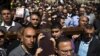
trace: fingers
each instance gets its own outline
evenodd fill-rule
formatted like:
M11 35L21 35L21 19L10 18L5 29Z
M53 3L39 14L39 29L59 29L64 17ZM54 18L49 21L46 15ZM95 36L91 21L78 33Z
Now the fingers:
M46 36L42 33L41 32L38 36L38 40L39 40L45 37Z
M80 35L81 34L77 34L72 36L73 39L77 39Z
M35 56L37 56L44 50L42 48L38 48L36 52Z
M54 45L54 48L56 46L56 42L54 38L50 38L50 41L52 41Z

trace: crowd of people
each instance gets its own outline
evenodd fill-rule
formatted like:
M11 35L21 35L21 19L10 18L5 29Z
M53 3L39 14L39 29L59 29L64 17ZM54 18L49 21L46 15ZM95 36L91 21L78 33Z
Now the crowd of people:
M93 2L80 4L73 0L67 0L69 1L63 0L55 0L50 2L39 0L18 0L12 0L10 4L10 8L4 7L3 6L0 10L0 49L0 56L100 56L100 24L99 26L100 20L100 15L99 4L91 3Z

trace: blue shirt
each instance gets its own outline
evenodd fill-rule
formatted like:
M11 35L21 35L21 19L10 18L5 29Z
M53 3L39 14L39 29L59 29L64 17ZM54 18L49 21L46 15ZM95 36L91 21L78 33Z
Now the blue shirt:
M65 24L67 27L71 25L68 23L70 23L72 19L72 18L68 16L67 17L65 20Z
M65 19L65 25L68 27L75 27L79 25L78 20L79 22L79 16L75 16L71 17L67 16L67 19Z
M72 17L73 21L72 19L73 23L74 21L73 26L78 26L79 24L79 16L75 15L77 16L74 16Z
M88 49L89 47L90 41L86 43L87 42L81 41L80 44L78 54L78 56L87 56Z

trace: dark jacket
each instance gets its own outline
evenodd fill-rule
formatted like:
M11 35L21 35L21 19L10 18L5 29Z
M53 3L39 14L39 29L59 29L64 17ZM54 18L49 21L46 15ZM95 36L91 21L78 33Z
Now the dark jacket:
M4 31L4 32L13 31L11 32L16 32L22 27L21 24L20 24L16 22L13 23L16 25L9 27L11 28L7 31L5 26L0 25L0 29Z
M97 36L94 36L92 41L90 42L89 47L87 54L87 56L100 56L100 41ZM76 40L75 43L75 52L78 53L80 43L82 39L83 38L80 38Z

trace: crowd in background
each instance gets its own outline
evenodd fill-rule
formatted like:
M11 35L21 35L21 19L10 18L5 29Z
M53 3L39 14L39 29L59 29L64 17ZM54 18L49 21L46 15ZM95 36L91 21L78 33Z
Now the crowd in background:
M4 6L0 6L0 56L100 56L100 17L100 4L92 3L93 2L87 3L81 3L83 4L78 3L74 0L46 0L48 1L40 0L11 0L9 4L9 6L6 2L7 6L3 5Z

